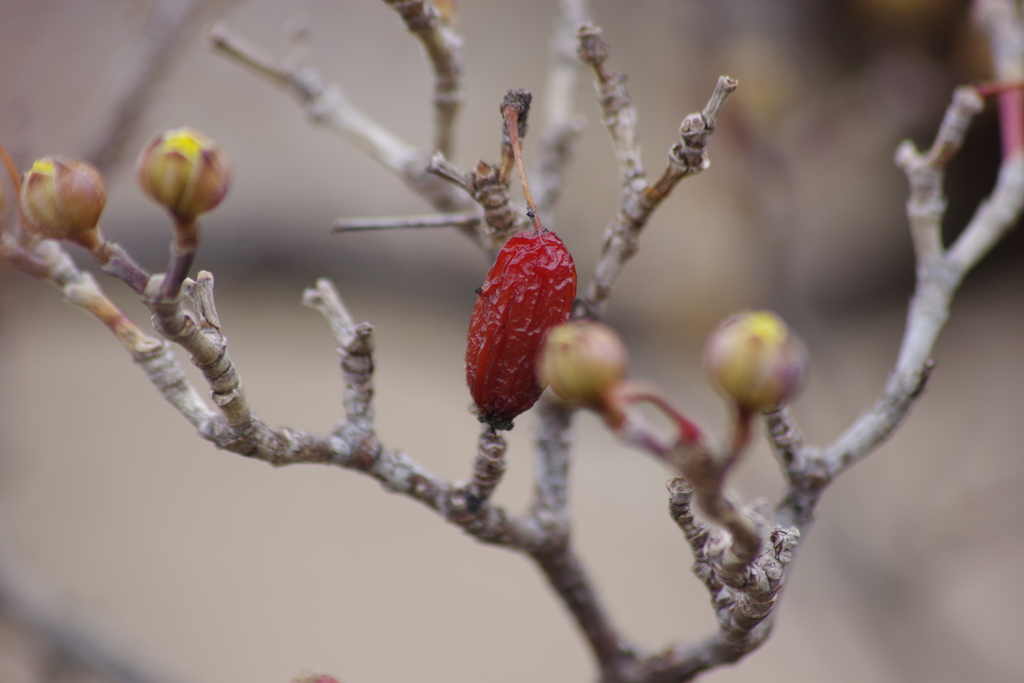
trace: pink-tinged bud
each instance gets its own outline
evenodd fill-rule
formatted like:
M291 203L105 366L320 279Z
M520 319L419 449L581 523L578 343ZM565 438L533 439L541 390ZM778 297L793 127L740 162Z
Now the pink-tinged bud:
M541 383L545 383L563 400L600 411L605 404L610 391L624 378L628 364L628 351L618 335L611 327L598 322L581 321L562 324L552 329L547 336L539 357L538 372Z
M102 241L99 236L98 223L106 198L104 181L96 168L83 161L51 157L45 157L34 162L32 168L23 175L20 202L26 229L44 238L73 241L91 250L99 246Z
M197 130L190 128L181 128L165 132L149 143L139 155L136 166L137 178L143 192L155 201L167 208L179 223L193 223L198 216L211 210L221 202L230 187L232 172L230 161L218 145Z
M735 402L741 410L762 410L776 407L792 400L801 390L806 379L808 360L803 344L774 313L766 311L740 313L724 321L709 337L704 348L704 362L711 380L720 393Z
M291 683L339 683L339 681L333 677L325 674L307 673L301 673L292 678Z

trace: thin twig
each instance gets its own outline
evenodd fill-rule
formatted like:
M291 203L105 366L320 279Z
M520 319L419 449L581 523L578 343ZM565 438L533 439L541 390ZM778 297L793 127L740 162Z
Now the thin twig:
M913 191L908 204L908 217L914 230L918 231L919 257L915 294L912 299L899 356L882 395L871 410L864 414L822 454L833 478L868 454L890 435L905 417L923 389L932 366L929 356L939 333L948 318L952 298L967 272L1016 221L1024 207L1024 155L1004 160L992 197L980 205L960 238L947 252L942 253L938 235L945 203L942 187L945 165L951 159L965 124L943 125L930 153L920 154L910 144L901 145L897 160L907 174ZM980 100L967 89L956 92L946 119L968 118L980 110Z
M695 559L694 571L709 590L720 627L703 640L639 660L627 671L622 680L638 683L678 683L691 680L703 671L734 662L761 645L771 632L773 610L784 582L787 566L793 558L793 552L799 540L799 532L795 529L783 529L774 524L763 553L746 573L734 576L723 574L717 557L728 540L720 535L706 535L700 525L693 523L688 499L691 494L681 479L670 482L670 510L691 543Z
M484 223L478 223L475 229L476 240L492 257L511 234L530 224L529 220L511 205L508 179L502 164L494 166L480 160L472 172L464 172L458 169L438 152L431 159L427 167L427 171L463 190L483 209Z
M472 498L470 507L476 507L489 500L499 484L505 472L506 464L504 457L507 445L504 438L491 425L482 425L478 445L477 454L474 460L472 477L468 489L469 494Z
M731 540L722 552L722 560L719 569L721 575L735 576L746 572L761 553L764 536L762 525L741 509L733 495L724 489L726 463L705 448L682 443L670 457L686 480L693 488L696 500L701 510L708 518L729 532Z
M1020 4L1014 0L976 0L974 8L977 22L988 37L991 58L996 82L1008 84L1024 80L1024 20ZM1024 92L1012 88L998 95L1004 160L1024 153Z
M535 437L534 499L529 513L548 524L567 530L569 522L568 503L568 475L570 463L570 446L569 431L573 414L572 409L544 394L538 405L539 421Z
M223 414L230 429L254 451L257 432L270 431L258 421L248 405L240 379L227 351L227 343L219 328L217 319L205 315L210 308L196 305L198 320L184 309L179 296L167 299L163 285L164 276L160 274L151 278L142 301L152 310L154 327L163 337L179 345L188 352L193 363L201 371L211 390L211 398ZM203 296L212 304L213 275L201 270L194 286L188 289L195 296L196 288L210 290Z
M614 681L622 679L622 672L635 663L636 654L633 648L623 640L618 629L614 627L595 589L579 559L567 544L544 550L531 554L552 587L570 612L588 643L601 671L600 681Z
M619 166L620 185L624 188L630 187L634 181L640 181L633 191L640 192L646 186L645 173L641 156L638 128L638 117L627 89L625 77L606 68L604 64L610 53L610 48L601 38L601 28L588 24L578 29L578 57L591 67L595 75L595 83L604 123L611 137L613 149Z
M332 233L390 229L458 227L474 228L483 220L479 213L451 213L390 217L374 217L343 219L338 219L331 228Z
M568 444L564 441L569 412L556 409L547 414L553 421L550 438L540 445L547 454L541 458L537 497L529 514L522 518L513 517L488 500L504 469L504 439L486 427L482 430L472 481L467 484L448 484L398 452L391 451L378 442L370 421L354 422L351 407L348 421L337 426L327 448L330 462L369 474L380 481L386 489L414 498L440 513L446 520L461 527L478 540L530 554L577 621L602 667L617 671L633 658L613 627L584 568L569 545L566 488ZM339 344L343 368L349 368L353 346L359 338L359 329L329 282L320 279L315 290L306 290L304 302L320 311L327 319ZM373 368L368 349L362 367L365 374L346 374L346 407L354 394L369 407L373 388L367 368ZM293 463L282 454L270 460L278 464ZM263 458L264 447L255 456Z
M594 70L604 122L610 134L620 171L620 206L618 214L606 231L600 259L595 269L593 279L574 310L574 318L600 319L604 314L608 298L625 264L639 250L639 236L653 212L683 178L694 175L707 168L706 145L715 127L719 113L729 95L737 86L737 82L724 76L719 78L714 91L703 111L686 117L680 128L681 141L670 149L668 168L654 185L648 184L640 155L640 146L636 123L636 113L625 85L625 78L604 67L610 49L600 38L600 29L587 25L579 31L579 57Z
M190 29L194 28L198 14L211 0L151 0L148 4L148 15L141 33L128 50L117 62L117 70L108 89L103 95L104 106L94 118L96 122L89 133L81 137L87 143L79 156L103 171L110 171L123 155L125 144L131 140L163 77L174 63L173 56Z
M416 35L424 47L434 73L434 90L433 101L435 112L435 133L433 150L450 157L453 150L453 127L462 100L461 85L461 76L463 69L462 40L450 22L445 20L435 7L423 0L383 0L401 16L410 32Z
M465 202L453 192L450 186L440 182L426 171L426 156L349 103L340 88L323 82L317 70L312 65L286 60L274 60L232 35L222 25L216 25L207 33L211 49L269 81L292 96L305 110L313 123L326 127L352 142L404 181L439 211L450 211L464 208Z
M957 270L964 273L971 269L1015 226L1024 202L1024 154L1017 154L1004 161L1000 169L996 185L991 195L981 204L969 223L949 250L948 259Z
M777 520L806 530L813 521L813 512L821 493L833 479L868 455L890 436L903 421L922 392L935 363L929 358L936 340L949 315L952 299L966 274L1018 220L1024 208L1024 153L1013 153L1003 159L993 194L979 206L958 240L946 251L941 242L941 227L946 205L943 187L946 166L960 148L968 125L982 104L974 88L958 88L929 152L921 153L909 141L900 145L895 160L907 175L911 190L907 210L917 258L917 279L897 360L880 398L831 444L820 451L775 440L790 480L785 495L777 508ZM982 23L988 28L998 77L1011 78L1020 67L1007 63L1024 61L1024 24L1015 5L1003 0L980 0L977 6ZM783 433L796 428L790 417L788 427L779 429L779 414L769 416L769 433ZM1018 118L1014 108L1000 107L1000 116Z
M554 227L553 209L560 196L566 167L570 158L572 145L583 129L586 121L576 113L576 89L583 69L576 53L577 31L591 21L589 3L584 0L558 0L550 50L549 65L543 100L545 114L544 127L540 135L538 160L530 175L533 180L533 189L537 206L550 230Z
M650 215L682 179L707 169L711 163L706 152L708 142L717 125L717 119L730 94L738 87L738 82L726 76L720 76L710 99L702 112L687 116L683 121L680 128L681 142L674 145L669 152L669 164L656 182L645 189L641 195L637 207L642 213L631 214L631 218L637 222L646 222Z
M694 489L684 478L676 477L668 481L670 515L683 532L685 537L691 548L694 559L693 572L705 585L711 595L715 595L721 588L721 581L716 577L713 566L708 557L707 550L711 535L711 528L695 519L692 504Z

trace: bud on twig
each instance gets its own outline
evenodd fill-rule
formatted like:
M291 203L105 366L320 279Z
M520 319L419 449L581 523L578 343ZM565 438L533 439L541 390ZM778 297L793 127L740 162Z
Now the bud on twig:
M138 158L136 168L138 182L145 194L168 209L179 224L191 224L199 216L217 206L227 193L231 182L232 170L227 156L215 142L196 130L188 127L165 132L147 145Z
M105 187L102 177L96 168L83 161L51 157L45 157L34 162L32 167L23 177L20 198L21 213L28 230L43 238L73 241L92 251L102 244L98 228L98 222L105 203Z
M538 373L541 384L546 384L563 400L602 412L608 400L608 395L624 378L628 363L628 353L617 333L610 327L600 322L580 321L560 325L549 332L542 348L538 363Z
M737 405L741 412L762 410L779 406L792 400L802 389L807 372L807 356L803 344L774 313L767 311L739 313L725 321L709 337L704 348L704 362L710 378L718 391Z
M292 678L291 683L340 683L333 677L325 674L311 673L301 673Z

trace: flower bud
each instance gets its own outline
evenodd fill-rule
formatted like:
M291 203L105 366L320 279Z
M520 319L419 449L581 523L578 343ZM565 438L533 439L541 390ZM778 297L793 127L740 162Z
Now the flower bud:
M741 410L762 410L776 407L793 399L801 391L807 372L807 358L804 346L779 317L768 311L739 313L725 321L709 337L704 348L704 362L712 382L721 394L734 401Z
M329 676L326 674L315 674L308 672L304 672L295 675L292 679L292 683L338 683L338 679L333 676Z
M231 165L226 155L217 144L195 129L181 128L165 132L147 145L138 158L136 166L137 178L143 192L158 203L166 207L179 223L193 223L198 216L211 210L224 198L230 186L232 174Z
M337 679L331 676L325 674L309 673L301 673L292 678L291 683L338 683Z
M628 362L628 353L617 333L610 327L598 322L580 321L559 325L549 332L541 351L538 366L539 378L542 384L547 383L557 396L569 402L600 410L605 403L608 392L624 378Z
M44 238L71 240L91 250L101 243L98 228L98 222L105 203L105 186L102 177L97 169L84 161L65 159L57 157L45 157L34 162L32 168L23 176L20 198L21 210L27 229Z

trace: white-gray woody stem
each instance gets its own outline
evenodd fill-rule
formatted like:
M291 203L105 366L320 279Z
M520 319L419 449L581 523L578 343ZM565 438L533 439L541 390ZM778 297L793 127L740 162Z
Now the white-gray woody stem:
M619 212L606 230L600 259L595 268L593 279L576 307L574 318L600 319L604 314L609 296L624 266L638 251L640 234L653 212L683 178L700 172L708 167L706 147L724 103L738 85L736 81L724 76L719 78L714 91L703 111L686 117L680 128L681 142L671 147L668 167L653 185L648 183L641 158L636 112L625 84L625 78L607 69L604 64L611 50L600 38L600 29L589 25L579 29L579 57L593 69L605 126L609 132L619 168L620 198Z

